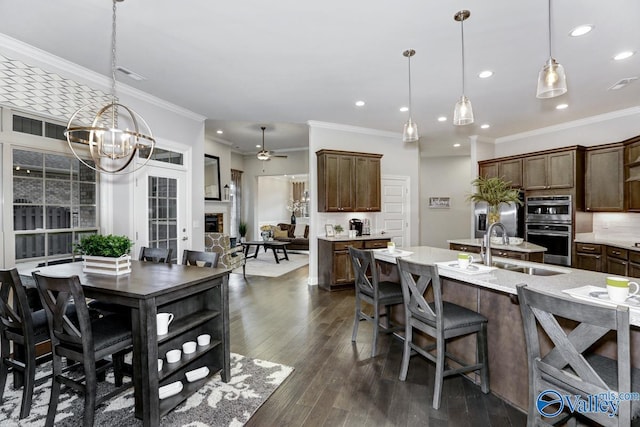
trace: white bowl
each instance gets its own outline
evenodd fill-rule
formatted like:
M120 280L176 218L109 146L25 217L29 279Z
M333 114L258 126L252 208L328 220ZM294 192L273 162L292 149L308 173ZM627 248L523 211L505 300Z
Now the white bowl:
M202 367L192 371L186 372L185 375L186 377L188 382L193 382L206 377L209 373L209 371L208 367L204 366Z
M159 398L162 399L175 395L181 392L183 388L183 385L181 381L176 381L178 382L171 383L167 385L159 387Z
M503 237L499 236L492 236L490 239L492 245L496 244L498 245L503 243Z
M206 346L210 344L210 342L211 336L208 334L202 334L197 337L197 341L199 346Z
M515 237L509 237L509 245L519 245L523 243L524 241L524 239L523 238Z
M173 349L175 350L171 350L166 353L166 358L168 363L175 363L181 360L181 350L177 349Z
M183 353L186 354L190 354L195 352L196 350L196 342L194 341L188 341L190 342L186 342L182 345Z

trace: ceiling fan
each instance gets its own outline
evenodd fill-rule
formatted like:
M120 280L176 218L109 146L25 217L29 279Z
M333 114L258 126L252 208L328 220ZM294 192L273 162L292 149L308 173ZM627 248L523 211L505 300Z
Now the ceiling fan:
M266 161L271 160L272 157L282 158L286 158L289 156L285 155L276 155L272 152L269 151L265 149L264 135L266 127L265 126L261 126L262 134L262 145L261 149L257 154L257 158L262 161Z

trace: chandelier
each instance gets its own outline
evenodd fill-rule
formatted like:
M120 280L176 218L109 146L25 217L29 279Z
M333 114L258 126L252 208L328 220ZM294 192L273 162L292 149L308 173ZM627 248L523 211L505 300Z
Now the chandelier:
M116 95L116 3L124 0L113 0L112 16L111 83L111 102L106 104L90 103L79 108L69 119L65 133L69 147L75 156L86 166L99 172L112 174L133 172L146 165L152 155L155 145L155 140L148 125L142 117L130 108L118 102ZM74 147L74 143L79 143L88 147L93 163L87 161L80 156ZM127 169L139 151L145 160L132 168Z

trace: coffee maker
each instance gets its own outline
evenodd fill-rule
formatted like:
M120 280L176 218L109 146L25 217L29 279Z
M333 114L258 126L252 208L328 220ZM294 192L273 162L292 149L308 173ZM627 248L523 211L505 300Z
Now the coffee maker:
M362 220L353 218L349 222L349 229L352 230L356 230L356 234L357 236L361 236L363 231L363 225Z

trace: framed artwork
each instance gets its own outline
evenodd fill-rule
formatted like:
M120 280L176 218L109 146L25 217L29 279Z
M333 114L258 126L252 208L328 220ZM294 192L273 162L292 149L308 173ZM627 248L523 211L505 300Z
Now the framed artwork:
M427 207L434 209L448 209L451 207L450 204L450 197L429 197L429 206Z
M205 194L205 200L214 200L221 201L220 173L220 159L216 156L205 154L204 182Z
M332 224L327 224L325 225L326 237L333 237L335 236L335 232Z

